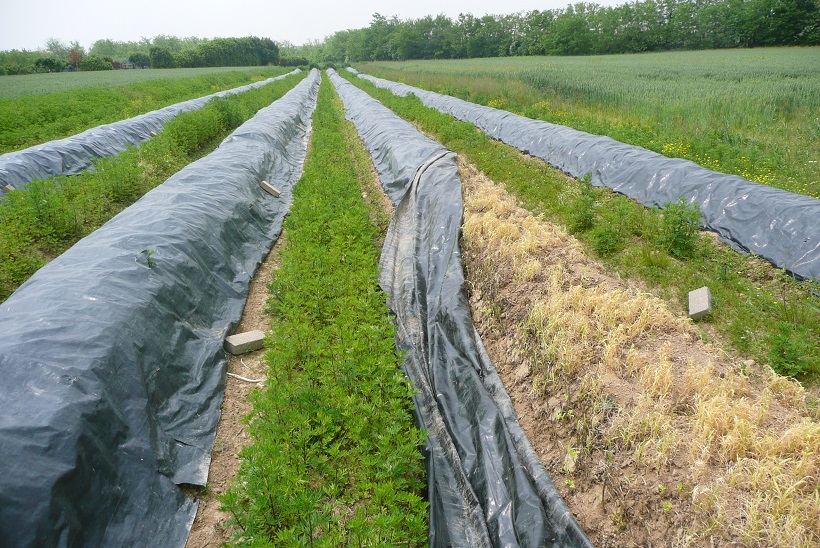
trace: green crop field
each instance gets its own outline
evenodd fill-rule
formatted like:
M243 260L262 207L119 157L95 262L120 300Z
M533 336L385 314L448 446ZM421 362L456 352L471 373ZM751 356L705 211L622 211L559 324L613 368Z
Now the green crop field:
M409 395L414 391L400 369L384 294L377 290L379 233L387 230L386 216L376 196L380 191L371 172L372 165L328 79L321 84L310 149L303 176L294 188L294 200L284 226L287 241L280 255L281 265L271 283L272 338L268 353L269 372L265 390L251 396L254 409L249 431L254 443L243 451L242 467L230 492L222 499L242 540L256 546L424 546L427 532L427 502L423 498L425 483L421 447L426 434L414 427ZM372 203L366 203L362 196L370 194Z
M141 114L185 100L195 98L289 72L291 69L276 67L254 67L228 70L207 69L131 70L9 76L0 78L0 154L21 149L51 140L65 138L101 124L110 123ZM4 86L6 91L16 90L16 96L3 96ZM37 81L49 83L38 87ZM42 91L50 90L52 85L59 91Z
M209 68L149 69L102 71L86 71L4 76L0 81L0 98L4 99L32 95L40 95L87 88L110 88L127 86L139 82L169 80L198 77L204 75L231 72L244 73L250 76L257 75L274 76L292 70L276 67L213 67Z
M441 61L378 62L355 65L363 72L503 109L648 148L668 156L687 158L713 170L740 175L749 180L820 198L820 47L679 52L581 57L521 57Z

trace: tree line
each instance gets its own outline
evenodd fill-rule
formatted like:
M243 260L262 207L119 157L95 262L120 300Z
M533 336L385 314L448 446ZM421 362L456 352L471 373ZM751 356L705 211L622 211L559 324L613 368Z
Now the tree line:
M569 5L565 8L504 15L484 15L460 14L455 20L443 15L407 20L375 14L368 27L337 32L324 40L297 47L285 42L278 44L267 38L254 37L205 39L163 36L128 43L106 39L96 41L87 53L77 42L67 44L55 39L48 40L45 48L36 52L18 51L0 52L0 75L65 70L100 70L124 67L187 67L330 64L375 60L438 59L534 55L579 55L633 53L653 51L711 49L772 46L820 45L820 0L636 0L612 7L584 2Z
M569 5L565 8L508 15L487 15L479 17L463 13L454 20L442 15L406 20L375 14L369 27L337 32L322 42L295 48L286 44L282 48L284 57L302 57L318 63L337 63L376 60L442 59L532 55L579 55L633 53L655 51L761 47L768 46L820 45L820 5L817 0L639 0L611 7L584 2Z
M55 38L47 40L44 48L36 52L18 51L0 52L0 74L25 74L41 72L57 72L67 70L109 70L123 68L148 68L239 66L261 66L279 63L279 47L271 39L258 37L202 39L198 38L178 38L161 35L151 39L143 39L137 42L123 42L107 39L95 41L87 52L76 40L67 44Z

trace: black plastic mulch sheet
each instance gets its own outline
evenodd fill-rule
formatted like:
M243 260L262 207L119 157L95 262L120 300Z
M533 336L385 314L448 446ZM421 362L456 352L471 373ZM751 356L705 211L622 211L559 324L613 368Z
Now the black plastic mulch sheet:
M414 397L418 422L429 432L427 443L431 546L591 546L567 508L519 426L508 397L474 329L467 300L458 240L463 211L461 191L454 154L421 134L369 96L333 72L328 71L351 119L370 152L383 185L397 208L388 231L381 259L382 273L380 284L389 296L388 304L396 316L398 349L406 353L403 369L419 392Z
M163 129L164 124L183 113L200 109L213 99L236 94L263 86L300 72L296 69L291 73L182 102L128 119L95 127L68 138L48 142L25 149L0 155L0 192L6 187L21 188L31 181L61 175L73 175L87 169L95 158L112 156L124 151L130 146L135 146L151 138Z
M252 274L278 236L291 201L291 187L301 175L320 76L315 70L304 81L232 133L217 150L182 170L35 274L0 306L0 464L0 545L9 546L183 546L196 511L196 503L183 495L179 484L205 485L224 390L225 366L223 339L240 319ZM275 199L258 186L265 179L283 192Z
M427 106L472 123L492 137L545 161L574 177L591 174L593 184L607 187L648 206L661 207L682 197L701 208L703 227L717 232L721 239L740 251L749 251L804 279L820 278L820 200L751 182L741 177L711 171L688 160L669 158L643 148L618 142L608 137L589 134L563 126L528 118L505 111L479 105L448 96L363 74L358 76L401 97L413 93Z

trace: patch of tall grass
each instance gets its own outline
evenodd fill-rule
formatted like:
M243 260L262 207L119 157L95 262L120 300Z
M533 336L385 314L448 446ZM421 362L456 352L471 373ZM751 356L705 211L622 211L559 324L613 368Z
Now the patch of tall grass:
M364 72L596 134L601 134L672 157L686 158L714 170L739 175L753 181L794 192L820 198L820 65L820 47L682 52L580 57L526 57L393 63L377 62L356 65Z
M106 88L124 87L143 82L188 79L222 73L245 73L252 81L279 75L292 70L280 67L267 66L269 67L219 67L197 68L116 70L112 71L88 71L49 73L22 75L13 75L0 78L0 98L4 99L32 95L38 95L97 87Z

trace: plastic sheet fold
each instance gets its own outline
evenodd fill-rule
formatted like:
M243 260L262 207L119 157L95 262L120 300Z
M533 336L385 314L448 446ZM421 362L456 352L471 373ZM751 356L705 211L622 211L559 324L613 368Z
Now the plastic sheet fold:
M427 443L431 546L591 546L552 483L517 422L511 403L483 347L471 320L458 242L463 212L461 188L453 153L431 140L331 70L330 78L340 95L351 120L371 154L383 185L397 208L386 237L381 260L382 273L380 283L389 296L388 304L396 316L398 350L405 352L404 370L418 391L414 398L418 423L429 432Z
M178 484L205 485L224 389L226 362L222 342L240 319L252 274L278 237L291 201L291 188L301 175L321 75L315 70L305 80L232 133L213 153L191 164L37 272L0 306L0 435L0 544L11 546L184 546L196 511L196 503L184 496ZM258 186L264 178L282 191L275 199Z
M645 205L662 207L681 198L698 205L702 214L702 226L717 233L722 240L742 252L752 252L803 279L820 278L820 200L751 182L741 177L711 171L688 160L669 158L643 148L618 142L608 137L589 134L567 127L533 119L402 84L354 72L360 78L365 79L400 96L415 95L427 106L474 124L493 138L540 158L575 178L591 174L593 184L610 188Z
M141 115L109 124L101 125L64 139L51 141L25 149L0 155L0 191L6 187L21 188L31 181L61 175L73 175L87 169L95 158L112 156L124 151L130 146L135 146L149 139L161 131L166 123L181 114L200 109L213 99L233 95L264 86L300 72L296 69L290 73L250 84L178 103Z

